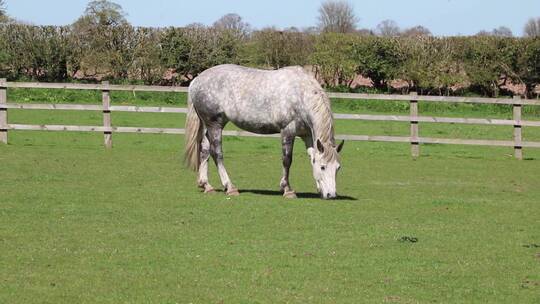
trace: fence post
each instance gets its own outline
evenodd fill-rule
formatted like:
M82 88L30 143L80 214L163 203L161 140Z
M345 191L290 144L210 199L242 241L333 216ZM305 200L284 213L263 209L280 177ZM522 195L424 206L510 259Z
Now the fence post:
M110 99L110 91L108 87L109 86L109 82L107 81L103 81L102 84L104 87L102 90L103 115L103 126L106 128L111 128L111 122ZM104 131L104 144L106 148L112 148L112 131Z
M0 108L0 142L7 144L8 142L8 130L7 126L8 122L7 112L7 108ZM0 81L0 105L5 105L7 102L7 81L5 78L1 78Z
M410 92L410 113L411 143L411 154L414 159L418 158L420 154L419 144L419 140L418 138L419 134L418 115L418 107L417 92Z
M514 154L516 159L521 160L523 159L522 144L522 127L521 123L522 115L522 111L521 96L514 96L514 98L517 102L513 104L513 120L515 121L514 128Z

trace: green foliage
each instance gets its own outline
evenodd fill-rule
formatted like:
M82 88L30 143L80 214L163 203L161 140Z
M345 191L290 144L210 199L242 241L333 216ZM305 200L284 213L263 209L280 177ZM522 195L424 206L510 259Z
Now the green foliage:
M74 79L96 81L106 78L116 82L131 82L153 84L187 84L202 71L218 64L233 63L255 67L276 69L290 65L311 66L325 86L349 90L353 80L359 74L372 80L376 92L386 92L394 88L390 85L396 80L403 81L402 91L415 90L422 94L450 95L455 94L473 94L485 96L496 96L510 93L504 90L509 83L526 85L528 97L535 97L534 89L539 83L539 38L515 38L487 36L441 38L414 34L404 37L378 37L370 35L302 32L294 28L283 30L269 28L250 33L248 26L234 15L221 20L213 27L195 24L182 28L137 28L128 23L120 6L108 1L92 1L84 14L71 27L42 27L12 23L0 23L0 76L14 80L33 79L43 81L67 81Z
M375 87L380 88L386 87L391 80L395 79L402 64L403 59L399 52L399 41L395 38L381 38L370 36L359 36L356 40L353 46L353 59L357 64L357 72L362 75L371 79Z
M331 86L348 85L354 76L358 66L358 62L354 56L356 37L351 35L336 33L325 33L317 37L312 55L311 60L318 70L319 77L323 79L326 84Z
M107 0L96 0L89 2L85 11L84 17L91 19L89 22L98 25L106 26L110 26L119 25L127 23L125 16L126 14L120 5L111 1Z
M458 86L466 82L467 78L464 70L462 62L459 58L459 53L455 47L459 42L452 38L436 38L425 36L418 37L399 39L399 52L401 60L400 68L398 66L398 78L405 80L409 83L410 89L423 93L435 89L439 95L443 94L448 95L452 86Z
M132 26L128 23L120 6L112 2L105 0L98 0L89 3L84 15L82 16L73 24L70 37L72 47L72 65L73 73L81 72L85 75L103 77L109 74L113 78L127 78L134 59L136 43L135 32Z
M245 60L251 65L277 69L287 66L296 65L304 65L309 64L308 58L312 51L313 45L313 35L292 30L280 31L273 28L267 28L253 33L251 40L246 46L247 50L243 53L247 56Z
M525 84L527 88L527 93L532 97L535 86L540 83L540 36L538 37L525 39L521 41L521 48L517 55L517 59L515 69L516 72L515 77L519 81Z
M161 45L162 49L161 54L161 59L165 67L171 68L180 73L182 73L189 70L188 61L189 63L191 49L188 38L184 31L179 29L170 27L171 28L166 29L162 37Z
M0 53L0 71L3 77L12 79L16 79L23 75L35 79L43 81L53 81L59 79L66 79L68 76L67 67L69 55L68 45L67 40L69 31L67 27L57 27L47 26L33 27L11 23L0 26L0 35L4 39L0 39L0 43L2 46ZM27 50L22 53L21 50Z
M501 77L508 75L513 72L511 71L512 64L511 60L515 57L513 46L515 46L514 39L508 38L502 38L490 36L481 36L474 39L465 39L463 45L463 57L465 70L469 80L472 85L478 88L486 95L493 96L497 96Z
M161 37L162 33L158 30L150 28L137 28L135 34L136 40L136 44L133 56L134 60L130 70L130 78L140 79L147 84L159 84L162 80L165 69L161 60L161 54L162 50L160 44Z
M161 44L162 48L161 55L161 59L166 68L172 69L181 76L178 82L183 82L190 81L200 73L205 70L215 65L227 63L234 63L238 62L238 51L240 42L239 37L232 30L209 28L202 25L195 24L184 28L170 28L166 29L162 37Z

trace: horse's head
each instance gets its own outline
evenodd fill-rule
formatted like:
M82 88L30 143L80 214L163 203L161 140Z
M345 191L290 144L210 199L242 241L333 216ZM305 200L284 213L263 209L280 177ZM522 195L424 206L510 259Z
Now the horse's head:
M324 144L319 140L317 140L315 148L310 148L307 150L310 157L313 168L313 175L319 192L323 199L329 199L336 198L336 176L341 166L338 153L343 149L344 141L338 146Z

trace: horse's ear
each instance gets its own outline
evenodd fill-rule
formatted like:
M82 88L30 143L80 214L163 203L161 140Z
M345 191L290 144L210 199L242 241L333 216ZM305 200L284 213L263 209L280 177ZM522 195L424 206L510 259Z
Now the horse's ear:
M325 150L323 145L321 141L318 138L317 141L317 148L320 153L324 153L324 149Z
M343 148L345 142L343 139L342 141L337 148L337 152L340 153Z

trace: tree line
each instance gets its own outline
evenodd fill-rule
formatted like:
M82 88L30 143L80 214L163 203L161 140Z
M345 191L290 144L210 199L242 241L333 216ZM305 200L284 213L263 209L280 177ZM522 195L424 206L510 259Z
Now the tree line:
M407 30L407 34L397 34L391 22L382 24L379 30L390 34L380 35L354 29L355 19L345 1L327 1L321 6L318 29L285 29L267 28L255 31L236 14L225 15L211 26L194 24L181 28L156 28L134 27L126 19L121 7L108 0L91 1L84 14L70 26L36 26L10 21L0 23L0 76L13 80L65 81L106 79L118 82L136 82L150 84L187 84L203 70L219 64L230 63L272 69L293 65L311 66L320 80L327 86L349 88L357 74L369 78L376 89L383 91L392 90L391 82L398 79L406 84L405 90L415 90L424 94L459 94L469 90L487 96L497 96L505 91L505 85L511 82L526 85L528 96L533 96L534 89L540 82L540 37L514 38L507 35L484 35L440 38L431 36L425 28L417 27Z

